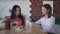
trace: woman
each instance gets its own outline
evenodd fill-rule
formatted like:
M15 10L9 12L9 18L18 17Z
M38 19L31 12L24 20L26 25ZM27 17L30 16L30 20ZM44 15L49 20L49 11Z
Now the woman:
M14 26L15 25L18 24L17 26L23 26L24 28L25 24L25 18L21 13L21 9L18 5L14 5L12 9L11 16L8 16L6 17L7 21L8 22L13 24L15 22Z
M55 21L55 17L52 16L52 9L50 5L48 4L46 4L42 6L42 11L43 17L34 23L39 24L41 24L42 28L41 30L45 32L48 32L48 34L54 34L55 33L54 28Z

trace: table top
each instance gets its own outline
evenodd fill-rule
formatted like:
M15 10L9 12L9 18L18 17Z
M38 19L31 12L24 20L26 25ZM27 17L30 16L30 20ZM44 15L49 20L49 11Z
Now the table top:
M22 31L10 30L6 30L0 31L0 34L48 34L45 32L40 31L40 27L38 27L34 24L33 26L32 24L31 32L26 31Z

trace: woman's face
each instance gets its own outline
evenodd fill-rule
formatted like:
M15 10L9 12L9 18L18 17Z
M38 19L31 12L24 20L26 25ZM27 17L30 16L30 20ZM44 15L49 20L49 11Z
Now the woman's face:
M48 10L44 7L42 7L42 15L44 15L48 14Z
M15 14L17 17L20 13L19 9L20 10L17 6Z

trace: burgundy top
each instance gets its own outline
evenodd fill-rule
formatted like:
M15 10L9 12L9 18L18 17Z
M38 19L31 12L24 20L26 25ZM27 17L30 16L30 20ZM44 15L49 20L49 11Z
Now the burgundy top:
M11 19L11 17L10 16L6 16L7 21L11 22L9 23L17 22L19 26L22 25L23 22L22 21L20 18L15 19ZM23 17L23 18L25 22L25 17Z

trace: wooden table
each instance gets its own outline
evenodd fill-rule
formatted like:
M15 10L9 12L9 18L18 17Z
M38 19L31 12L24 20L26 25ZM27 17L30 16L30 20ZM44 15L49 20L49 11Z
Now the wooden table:
M10 30L6 30L0 31L0 34L48 34L45 32L40 31L40 27L37 27L34 23L32 26L31 32L21 31L17 32L19 31Z

